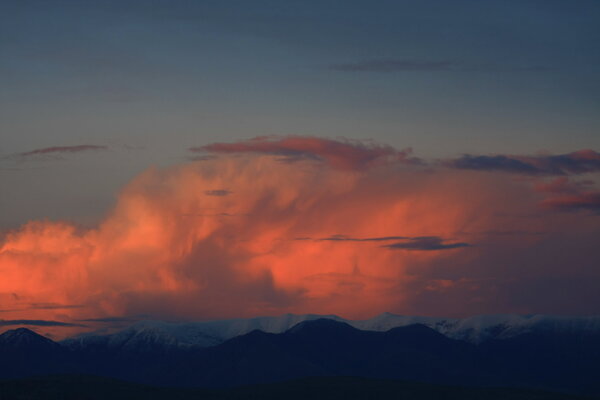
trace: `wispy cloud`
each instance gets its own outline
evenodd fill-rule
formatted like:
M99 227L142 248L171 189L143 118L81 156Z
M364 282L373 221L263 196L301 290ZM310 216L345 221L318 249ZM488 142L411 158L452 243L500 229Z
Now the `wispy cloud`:
M363 238L352 237L345 235L338 234L327 237L317 238L304 237L302 238L297 238L294 240L301 240L324 241L337 241L362 242L374 242L385 241L398 240L409 239L408 237L400 236L371 237Z
M282 156L282 161L294 162L300 160L310 159L324 162L335 168L342 169L361 169L378 162L389 161L414 164L421 163L420 159L411 156L412 151L410 148L398 150L390 146L353 140L343 139L336 140L306 136L291 136L281 137L274 136L270 137L257 137L249 140L232 143L215 143L199 147L193 147L188 150L192 152L203 152L228 154L237 153L269 154Z
M542 201L541 205L546 208L561 211L574 211L585 210L600 214L600 192L583 192L576 194L568 195L551 198Z
M69 309L73 309L84 308L84 305L67 305L55 303L30 303L32 304L19 305L18 308L8 309L0 309L0 312L13 312L20 311L41 310L52 310Z
M444 239L437 236L427 236L423 237L417 237L408 239L408 241L395 243L382 246L391 249L404 250L427 251L447 250L468 247L472 246L468 243L463 242L449 243L445 243Z
M399 59L393 59L374 59L355 62L334 64L329 66L330 70L349 72L389 72L412 71L447 71L456 69L456 65L448 61L431 61L421 60Z
M351 62L330 64L328 67L330 70L344 72L364 72L383 73L406 72L439 72L450 71L473 72L497 72L501 71L516 72L541 72L551 70L547 67L538 65L528 66L508 66L484 64L475 64L461 63L445 60L426 60L395 58L383 58L379 59L370 59Z
M46 320L28 320L22 319L24 320L0 320L0 326L17 326L22 325L35 326L58 327L85 327L85 325L58 321Z
M396 236L370 237L362 238L352 237L344 235L332 235L332 236L320 238L312 238L308 237L300 238L296 238L295 240L326 241L339 242L379 242L398 241L395 243L381 246L381 247L393 249L416 250L427 251L452 249L472 246L468 243L461 242L455 243L445 243L445 239L438 236L420 236L416 237Z
M513 155L474 155L466 154L458 158L445 161L445 165L453 168L471 170L496 171L532 175L559 175L580 174L600 171L600 153L590 149L586 149L565 154L553 155L525 156Z
M53 154L74 153L79 153L83 152L96 151L106 150L109 148L107 146L86 144L85 145L63 146L57 146L42 148L20 153L18 155L23 157L41 155Z
M79 321L85 322L89 322L110 323L131 322L135 322L138 321L144 317L141 316L137 318L131 317L113 317L95 318L83 319Z
M575 181L571 181L569 177L565 176L561 176L549 181L542 181L537 183L534 188L536 192L543 193L553 193L557 194L578 193L582 191L586 186L594 185L594 182L590 180Z

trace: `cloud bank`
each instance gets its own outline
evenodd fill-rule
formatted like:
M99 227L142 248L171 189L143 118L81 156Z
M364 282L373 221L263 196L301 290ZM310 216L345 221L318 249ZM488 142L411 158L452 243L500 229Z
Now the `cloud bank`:
M539 190L539 185L553 182L518 179L521 170L499 174L456 168L432 167L412 162L408 154L387 146L313 138L289 137L204 146L200 150L215 153L217 157L163 169L151 168L133 179L119 195L113 210L94 228L85 228L63 221L32 221L5 235L0 245L0 307L8 320L100 321L139 315L171 319L207 319L295 313L334 313L350 318L366 318L385 311L407 314L462 316L485 313L599 313L600 253L596 242L600 234L599 201L592 182L565 192L557 182L551 190ZM557 171L543 163L549 162L572 174L595 166L595 153L584 153L537 159L536 169ZM294 162L282 162L281 157L294 157Z

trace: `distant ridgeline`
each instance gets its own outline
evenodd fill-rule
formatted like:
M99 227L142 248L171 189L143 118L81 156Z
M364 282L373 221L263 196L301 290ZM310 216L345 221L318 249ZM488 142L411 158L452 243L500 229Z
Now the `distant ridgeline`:
M600 317L500 316L482 316L462 320L410 317L383 314L367 321L347 321L335 316L297 315L180 324L151 321L139 322L122 331L107 335L89 334L57 343L24 328L8 331L0 335L0 378L4 379L53 374L82 374L109 377L153 385L212 388L275 382L307 377L350 376L468 386L499 386L526 387L585 394L600 395Z

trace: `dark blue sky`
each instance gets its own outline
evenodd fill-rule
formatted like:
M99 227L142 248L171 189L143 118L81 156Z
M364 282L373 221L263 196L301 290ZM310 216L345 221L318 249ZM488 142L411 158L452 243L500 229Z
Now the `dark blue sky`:
M600 3L596 1L458 0L442 1L59 1L0 0L0 130L0 178L12 194L3 199L3 209L12 211L0 216L0 225L12 224L40 215L62 216L66 192L72 201L70 214L87 215L110 204L109 194L149 164L168 165L184 160L186 147L243 139L259 135L304 135L374 140L401 148L410 147L421 157L448 157L464 153L485 154L496 153L529 154L541 151L560 153L600 146L600 81L598 77L600 30ZM20 160L11 155L41 148L86 144L107 146L111 151L60 160ZM48 200L42 205L26 200L42 196ZM64 181L80 188L74 194Z

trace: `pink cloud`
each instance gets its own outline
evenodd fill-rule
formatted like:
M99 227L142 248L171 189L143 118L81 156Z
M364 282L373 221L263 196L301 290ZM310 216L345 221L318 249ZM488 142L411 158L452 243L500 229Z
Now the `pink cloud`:
M600 253L596 244L600 221L583 213L539 213L540 195L528 183L505 174L486 175L452 169L425 170L379 161L397 153L383 146L336 144L331 151L324 141L297 141L259 139L233 144L233 148L265 148L242 157L231 156L225 149L220 157L162 169L152 168L137 176L123 189L113 210L96 226L85 230L67 222L31 221L0 239L0 305L6 320L50 320L76 324L78 320L147 315L157 318L206 319L294 313L333 313L352 318L365 318L386 311L408 314L461 316L485 313L524 312L597 312ZM552 198L544 202L552 210L578 209L598 210L600 196L596 191ZM296 163L281 163L271 154L287 154L302 155ZM78 307L28 307L32 304L74 305ZM316 158L323 161L313 168L298 168ZM356 170L376 163L379 168L365 168L356 174Z
M228 154L237 153L271 154L281 156L288 161L292 161L300 159L312 159L325 162L335 168L351 170L364 168L380 162L389 161L405 163L420 163L419 159L411 157L412 149L397 150L390 146L346 140L338 140L301 136L288 136L286 137L258 137L250 140L233 143L215 143L204 146L191 148L192 152L204 152Z
M584 192L576 194L562 196L546 199L541 204L542 206L551 209L565 211L587 210L600 213L600 192Z

